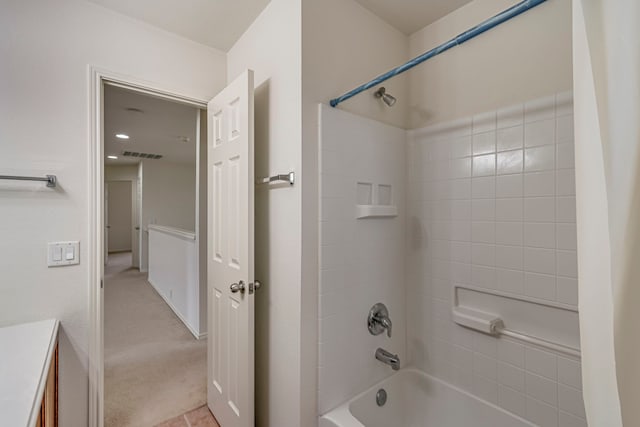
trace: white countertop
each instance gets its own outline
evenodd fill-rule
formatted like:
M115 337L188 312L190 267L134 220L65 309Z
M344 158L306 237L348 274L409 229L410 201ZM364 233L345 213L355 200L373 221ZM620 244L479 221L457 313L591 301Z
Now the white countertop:
M3 425L19 427L31 427L35 425L43 396L49 367L52 360L57 340L59 322L55 319L47 320L0 328L0 416Z

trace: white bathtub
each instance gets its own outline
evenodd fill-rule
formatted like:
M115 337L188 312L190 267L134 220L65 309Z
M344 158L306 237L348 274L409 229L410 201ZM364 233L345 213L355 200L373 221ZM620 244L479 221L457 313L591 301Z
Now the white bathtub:
M403 369L344 404L324 415L320 418L319 427L525 427L530 427L534 425L494 405L484 401L468 393L415 369ZM383 387L387 393L387 403L380 408L376 403L376 392Z

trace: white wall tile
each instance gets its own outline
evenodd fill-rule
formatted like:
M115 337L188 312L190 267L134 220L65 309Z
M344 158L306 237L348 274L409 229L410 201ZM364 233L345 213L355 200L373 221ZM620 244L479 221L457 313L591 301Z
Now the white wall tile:
M524 142L524 127L521 125L517 125L519 126L510 127L498 130L496 136L496 148L498 152L509 150L522 149Z
M532 147L546 145L553 145L555 142L555 120L553 119L546 120L525 124L524 131L524 147Z
M582 419L566 413L562 411L559 411L559 427L588 427L585 419Z
M554 223L524 223L524 244L525 246L541 248L548 248L552 249L556 247L556 232Z
M576 389L568 387L562 384L558 384L558 408L563 411L581 418L586 418L582 393Z
M472 180L472 198L496 198L496 177L492 176L488 176L486 177L474 177Z
M499 384L498 393L498 404L503 408L521 417L526 417L526 399L525 395L519 392Z
M473 177L482 176L494 175L496 171L496 154L486 154L486 155L473 156Z
M508 222L517 221L523 221L523 207L524 201L520 198L512 198L508 199L495 199L495 221L504 221ZM552 211L555 217L555 205Z
M507 246L497 245L495 249L495 263L496 267L507 269L516 270L522 270L523 266L523 248L520 246Z
M559 143L570 142L573 146L574 134L574 126L573 115L566 115L568 116L557 117L556 122L556 142Z
M576 208L575 197L558 197L556 203L556 220L559 222L567 222L576 223Z
M497 382L488 379L484 377L478 375L474 375L473 380L473 386L472 390L474 394L483 399L496 405L498 401L498 386Z
M536 197L555 196L555 171L546 172L526 173L524 176L524 197Z
M479 155L493 153L496 151L496 131L489 131L491 132L478 133L473 135L472 140L472 152L474 156Z
M556 196L575 196L575 169L565 169L563 170L558 170L556 173Z
M510 364L502 362L498 362L498 382L503 385L515 390L522 392L525 392L525 371Z
M499 290L516 294L524 294L524 272L517 270L512 270L497 268L496 271L496 285L498 290Z
M558 276L563 276L568 277L577 278L577 255L576 251L570 251L558 250L556 257L557 272Z
M407 318L414 324L407 331L410 355L416 365L443 379L543 426L554 426L582 419L559 409L558 382L580 392L575 366L570 359L557 360L557 355L524 345L514 340L487 336L456 325L450 319L452 284L459 283L573 305L577 304L577 281L573 275L575 247L575 183L571 92L552 96L460 120L466 124L464 132L442 132L452 124L447 123L411 133L413 140L407 156L409 165L409 217L416 224L407 230L408 270L411 286L418 288L407 301ZM327 228L329 241L340 241L339 226L333 224ZM331 313L335 307L330 294L324 302ZM571 392L563 396L566 408L570 408ZM428 349L428 359L421 355L421 347Z
M551 197L536 197L532 198L524 198L524 217L525 221L534 222L555 222L555 198Z
M557 277L557 301L563 303L574 305L578 305L578 283L577 279L573 278L563 277Z
M575 223L557 223L556 226L556 236L557 244L556 242L557 249L566 250L577 250L577 232Z
M531 397L527 397L526 406L526 419L541 427L558 427L558 412L557 407L544 403Z
M496 359L492 357L488 357L475 351L473 359L473 371L475 376L479 376L493 381L497 381L497 363Z
M559 383L572 387L578 390L582 389L581 367L580 362L563 357L558 357L557 361L558 365L558 379Z
M501 337L498 341L497 346L498 356L501 361L508 363L516 367L523 368L525 367L525 347L521 344Z
M555 167L555 154L556 146L550 145L531 148L526 148L524 154L524 166L525 172L553 171Z
M521 173L523 169L523 150L514 150L497 153L497 163L497 168L496 172L500 175L508 174Z
M575 157L574 146L572 142L568 143L562 143L557 145L556 148L557 153L556 157L557 167L559 169L574 169L575 165Z
M525 294L529 296L552 301L556 299L556 277L552 275L525 272Z
M523 244L523 224L520 222L495 222L495 244L518 246Z
M487 244L473 243L471 249L472 253L471 256L473 264L477 265L493 267L495 266L495 245L491 244Z
M549 352L528 347L525 351L525 366L527 371L553 380L557 380L557 356Z
M491 221L495 220L495 210L496 204L494 199L474 199L472 205L472 215L471 217L473 221Z
M511 175L499 176L495 178L495 188L494 197L502 198L523 197L523 174L515 174Z

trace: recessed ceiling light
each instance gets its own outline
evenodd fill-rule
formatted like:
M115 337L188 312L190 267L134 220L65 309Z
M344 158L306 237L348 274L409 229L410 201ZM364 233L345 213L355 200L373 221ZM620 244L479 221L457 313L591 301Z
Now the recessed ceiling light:
M124 140L128 140L129 138L129 136L125 134L121 133L115 134L116 138Z
M118 159L118 157L113 155L108 155L107 158L110 159Z

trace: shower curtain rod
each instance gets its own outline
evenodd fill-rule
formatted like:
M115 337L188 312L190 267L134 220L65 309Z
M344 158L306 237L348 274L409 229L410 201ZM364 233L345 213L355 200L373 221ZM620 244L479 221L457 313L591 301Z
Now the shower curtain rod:
M330 100L330 106L335 107L340 103L360 93L416 66L427 60L469 40L538 5L547 0L525 0L513 6L488 19L448 41L422 54L402 65L393 69L354 89L337 98Z

